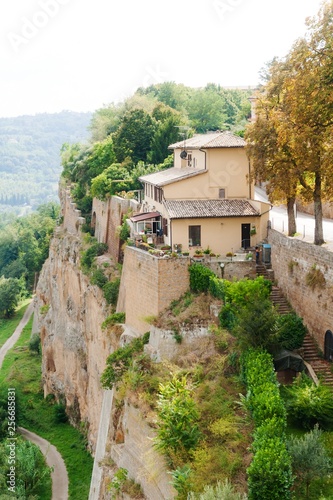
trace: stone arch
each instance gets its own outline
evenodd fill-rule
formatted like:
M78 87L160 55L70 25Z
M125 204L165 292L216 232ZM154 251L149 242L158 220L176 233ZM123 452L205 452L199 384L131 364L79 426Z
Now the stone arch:
M333 361L333 334L331 330L327 330L325 334L324 353L324 355L325 359L331 362Z

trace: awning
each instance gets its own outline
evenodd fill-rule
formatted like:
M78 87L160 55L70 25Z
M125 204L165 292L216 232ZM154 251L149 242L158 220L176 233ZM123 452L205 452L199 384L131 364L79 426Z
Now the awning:
M305 370L304 362L301 356L297 353L285 350L283 350L274 356L274 366L276 371L280 371L288 369L291 369L297 372L300 372Z
M154 219L161 216L162 215L158 212L144 212L146 213L141 213L130 217L130 220L133 222L138 222L151 219Z

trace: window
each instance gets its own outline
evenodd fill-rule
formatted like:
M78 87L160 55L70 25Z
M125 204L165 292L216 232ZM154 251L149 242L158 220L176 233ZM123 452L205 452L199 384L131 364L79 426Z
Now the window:
M162 189L160 188L155 186L154 189L154 200L160 203L162 202Z
M224 199L225 197L225 188L221 188L220 190L219 188L219 197L220 199Z
M189 226L189 246L201 246L201 226L199 225L195 226Z
M187 159L188 167L192 167L192 153L188 153Z

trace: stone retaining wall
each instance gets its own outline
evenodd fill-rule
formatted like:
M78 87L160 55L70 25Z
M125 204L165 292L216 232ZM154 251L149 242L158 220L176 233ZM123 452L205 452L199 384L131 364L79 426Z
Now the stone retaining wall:
M316 339L321 349L323 350L325 333L328 329L333 330L333 253L319 246L286 236L272 229L269 232L268 240L272 247L271 252L272 264L278 284L298 315L302 317L310 332ZM314 271L318 274L313 287L306 282ZM318 279L323 276L325 281L321 286Z
M126 312L126 324L141 333L148 331L150 327L146 320L148 316L156 316L163 310L168 307L171 301L177 299L189 289L189 274L188 270L189 258L184 257L168 259L158 258L152 255L147 252L134 247L126 247L122 275L117 311Z

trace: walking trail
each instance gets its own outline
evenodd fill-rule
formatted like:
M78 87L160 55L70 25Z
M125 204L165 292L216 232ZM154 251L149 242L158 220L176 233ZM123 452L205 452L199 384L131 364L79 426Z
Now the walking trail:
M18 427L18 430L21 435L38 446L45 457L46 462L48 466L53 468L52 476L52 500L68 500L68 476L65 464L60 454L54 446L46 440L24 428ZM22 319L12 335L0 349L0 370L6 354L15 344L21 335L23 329L28 322L33 312L33 300L26 310Z

